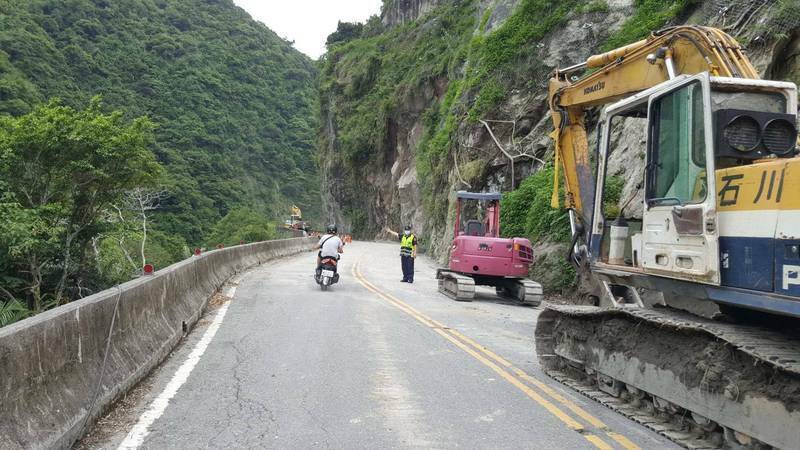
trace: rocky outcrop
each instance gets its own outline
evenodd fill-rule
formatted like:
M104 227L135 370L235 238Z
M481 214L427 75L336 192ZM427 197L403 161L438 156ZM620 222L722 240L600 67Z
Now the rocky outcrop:
M387 117L387 131L380 157L383 163L359 178L358 191L364 200L354 202L336 193L337 170L346 170L334 163L327 171L331 186L323 186L334 208L357 207L362 221L360 229L368 237L380 236L384 227L413 222L428 251L443 260L450 246L455 191L462 189L508 191L552 159L553 145L549 136L552 126L547 100L547 81L553 69L581 62L591 55L633 15L636 7L633 0L607 0L598 8L579 8L571 12L538 42L526 43L527 55L520 58L515 67L502 73L500 79L506 92L503 99L477 118L469 118L463 109L457 113L444 168L426 180L420 168L420 145L430 138L426 116L443 101L453 83L462 82L475 62L466 57L445 75L425 80L418 88L407 93ZM772 27L778 2L753 2L731 0L728 9L717 8L717 2L694 3L673 21L724 26L746 46L749 54L761 72L769 78L800 82L800 34L797 28L786 30ZM616 150L609 160L609 173L625 180L619 202L626 215L641 216L640 184L644 167L644 129L633 124L619 124L625 129L612 142ZM415 22L420 26L407 28L409 33L417 33L445 18L436 16L437 8L451 0L391 0L384 6L382 21L389 27ZM476 0L474 37L480 38L499 28L525 0ZM479 87L461 91L455 103L468 109L477 102ZM542 243L543 258L552 253L560 255L564 247L558 244ZM333 125L325 138L332 150L340 136ZM590 130L590 147L594 146L594 132ZM595 114L589 116L589 123L597 120Z
M413 21L430 12L437 6L437 4L447 0L389 0L383 6L381 19L384 25L388 27L392 27L404 24Z

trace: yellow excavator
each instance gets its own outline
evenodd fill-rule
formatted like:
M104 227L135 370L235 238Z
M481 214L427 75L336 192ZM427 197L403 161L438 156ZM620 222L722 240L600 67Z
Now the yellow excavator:
M535 338L537 354L545 370L555 378L691 448L798 448L800 441L800 161L797 148L797 89L794 83L762 80L736 40L717 28L679 25L656 32L646 39L590 58L583 63L556 71L550 81L549 101L553 119L556 156L554 207L562 196L568 209L573 237L568 257L589 293L590 305L549 305L539 315ZM622 208L608 201L616 178L628 182ZM597 123L597 150L589 151L587 127ZM557 192L562 177L566 190Z

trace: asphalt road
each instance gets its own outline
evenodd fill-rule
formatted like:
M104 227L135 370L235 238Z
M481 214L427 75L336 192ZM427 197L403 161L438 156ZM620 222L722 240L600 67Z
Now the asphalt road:
M678 448L668 440L556 383L539 370L533 347L533 331L539 309L498 300L486 289L474 303L458 303L437 293L434 262L422 257L417 260L415 284L402 283L397 245L356 242L347 246L340 270L341 282L322 293L312 278L315 255L310 253L273 262L248 272L237 281L232 299L213 307L177 351L80 445L93 448L324 448L384 448L388 447L581 449L604 448Z

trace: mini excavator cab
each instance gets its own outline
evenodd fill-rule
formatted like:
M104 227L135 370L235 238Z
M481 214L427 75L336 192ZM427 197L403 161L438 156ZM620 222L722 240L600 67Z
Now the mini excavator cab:
M499 203L501 195L497 193L471 193L460 190L457 194L456 209L455 236L472 236L491 237L495 238L499 237L500 212L499 207Z

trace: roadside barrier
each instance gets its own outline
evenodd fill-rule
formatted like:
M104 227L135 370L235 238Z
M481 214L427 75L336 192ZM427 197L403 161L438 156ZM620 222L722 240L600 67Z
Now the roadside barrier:
M0 329L0 418L0 449L69 448L109 406L143 378L165 358L200 317L209 299L232 275L272 259L311 250L316 242L313 238L294 238L229 247L197 255L159 271L43 313Z

